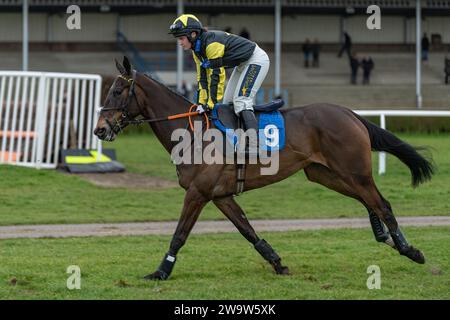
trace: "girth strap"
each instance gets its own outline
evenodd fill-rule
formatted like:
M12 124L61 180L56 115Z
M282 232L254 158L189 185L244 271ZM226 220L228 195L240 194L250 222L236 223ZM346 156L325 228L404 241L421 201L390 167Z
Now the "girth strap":
M245 178L245 171L246 167L244 162L244 164L239 164L239 162L236 166L236 194L234 195L239 195L243 192L244 188ZM243 124L240 117L238 117L238 128L244 129L243 128ZM235 153L235 159L237 162L238 155L237 157L237 153Z
M237 175L236 179L237 183L236 190L236 195L238 195L242 193L244 189L245 177L245 168L246 168L245 164L238 164L236 165L237 171Z

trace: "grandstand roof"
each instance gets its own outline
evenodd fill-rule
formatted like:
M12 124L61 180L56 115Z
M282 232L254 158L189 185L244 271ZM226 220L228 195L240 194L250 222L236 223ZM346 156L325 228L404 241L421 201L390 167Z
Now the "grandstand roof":
M416 0L294 0L280 0L284 9L284 14L301 13L319 13L342 14L365 13L368 6L375 4L379 6L384 14L399 14L414 15ZM76 4L86 11L119 12L135 12L150 13L171 12L176 10L178 0L77 0ZM250 12L259 13L266 12L273 12L274 0L184 0L185 10L214 14L230 12L236 13L236 6L242 9L242 13L248 14ZM29 0L30 11L58 11L73 4L73 0ZM423 14L436 15L450 15L450 0L421 0L422 4ZM22 5L22 0L0 0L0 6L1 10L18 11Z

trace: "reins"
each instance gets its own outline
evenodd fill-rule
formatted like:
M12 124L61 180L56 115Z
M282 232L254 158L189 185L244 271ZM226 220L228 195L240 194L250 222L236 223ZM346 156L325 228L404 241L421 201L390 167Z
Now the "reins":
M193 132L194 129L192 117L203 114L205 119L206 125L206 129L209 129L210 125L209 118L206 112L201 113L198 111L191 111L198 105L192 104L189 109L189 112L172 115L165 117L156 118L150 119L129 119L128 107L133 95L140 110L141 109L140 105L134 90L136 82L135 79L136 75L136 71L133 71L133 78L128 78L120 74L119 77L127 81L130 85L129 93L125 105L121 107L117 108L101 108L100 113L104 111L114 110L118 110L122 111L122 121L119 123L116 119L116 124L113 125L108 121L107 122L110 127L114 130L117 124L119 131L122 131L122 127L121 124L139 125L143 123L150 123L173 120L187 117L189 122L189 126Z
M191 110L198 106L196 104L192 104L189 109L189 112L172 115L165 117L156 118L152 119L141 119L127 120L127 123L135 125L138 125L144 123L149 123L156 122L173 120L188 117L189 123L191 130L194 130L193 122L192 121L192 117L201 114L197 111L193 111ZM210 125L208 115L205 113L203 113L205 119L206 125L206 127L208 130Z

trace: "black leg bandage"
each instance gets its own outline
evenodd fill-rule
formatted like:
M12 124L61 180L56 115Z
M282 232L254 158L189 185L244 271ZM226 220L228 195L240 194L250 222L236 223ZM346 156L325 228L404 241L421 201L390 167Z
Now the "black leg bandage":
M369 218L376 241L381 242L385 242L388 238L389 240L389 234L386 232L382 222L379 218L374 212L370 211L369 212Z
M278 255L268 243L263 239L260 239L254 246L256 250L260 253L263 258L270 262L276 262L281 260L281 259Z
M404 236L400 230L400 228L396 228L398 229L394 232L390 232L391 236L396 247L399 252L401 253L409 249L409 245L407 241Z
M159 267L158 270L161 274L162 279L165 280L168 278L172 271L175 263L176 261L176 256L171 254L167 253L164 258Z

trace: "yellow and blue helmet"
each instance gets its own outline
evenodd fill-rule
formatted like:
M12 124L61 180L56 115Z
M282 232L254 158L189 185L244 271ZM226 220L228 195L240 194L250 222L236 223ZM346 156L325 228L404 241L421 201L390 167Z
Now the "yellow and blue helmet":
M169 29L169 34L171 34L175 37L186 36L190 39L191 32L201 33L203 28L202 24L199 19L195 16L191 14L183 14L176 19L172 24Z

